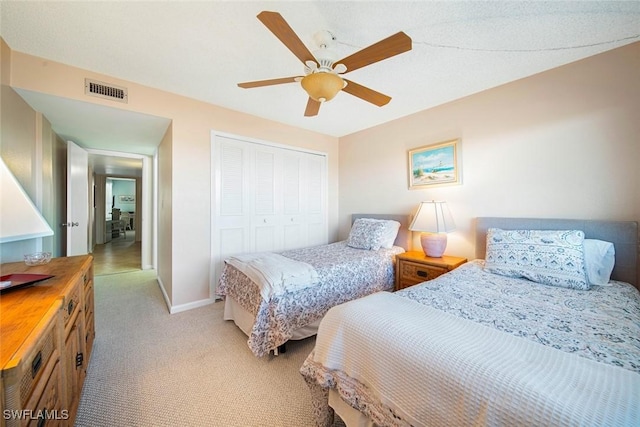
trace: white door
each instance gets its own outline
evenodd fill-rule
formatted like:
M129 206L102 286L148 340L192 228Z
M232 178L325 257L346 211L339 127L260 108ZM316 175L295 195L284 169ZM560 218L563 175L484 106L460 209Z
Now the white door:
M306 245L311 246L326 244L328 240L327 229L327 216L326 195L327 189L326 156L308 155L305 162L306 179L304 183L303 191L305 196L304 204L305 208L305 216L303 221L306 225L307 234Z
M306 152L287 147L282 147L267 143L254 142L237 137L220 135L212 132L212 195L213 207L211 228L212 238L211 288L214 292L224 265L224 259L230 256L248 252L279 251L327 243L327 205L326 200L327 186L326 155Z
M250 235L252 246L251 250L258 252L270 252L282 250L280 194L281 180L281 162L275 148L255 144L250 150L249 174L248 179L250 187L245 190L252 196L249 207L251 214L251 224Z
M67 141L67 221L66 225L67 231L67 256L88 254L89 201L88 176L88 153L83 149L71 141Z

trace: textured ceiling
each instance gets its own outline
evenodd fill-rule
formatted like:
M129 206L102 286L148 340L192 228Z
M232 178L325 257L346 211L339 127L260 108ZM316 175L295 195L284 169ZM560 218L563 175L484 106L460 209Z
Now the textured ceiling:
M640 40L640 2L586 1L561 2L511 1L470 2L455 1L437 2L318 1L208 2L169 1L145 2L20 2L2 1L0 33L12 49L186 96L280 122L334 136L342 136L623 45ZM393 97L387 106L377 107L343 92L330 102L323 104L317 117L303 117L307 95L297 83L250 89L237 88L238 82L303 75L303 65L255 16L262 10L278 11L311 51L315 50L314 34L321 30L329 30L338 39L335 48L338 57L344 57L401 30L413 39L413 50L347 74L348 79ZM129 149L142 152L142 144L152 142L141 139ZM40 109L41 97L32 94L31 104ZM151 118L151 122L161 127L159 121ZM66 135L74 138L72 128ZM72 121L63 126L74 128Z

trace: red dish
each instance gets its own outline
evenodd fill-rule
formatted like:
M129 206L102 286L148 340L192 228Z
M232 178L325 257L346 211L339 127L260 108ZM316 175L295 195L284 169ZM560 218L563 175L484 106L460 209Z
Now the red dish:
M35 274L19 273L11 274L0 277L0 292L2 292L31 285L38 282L54 277L53 275Z

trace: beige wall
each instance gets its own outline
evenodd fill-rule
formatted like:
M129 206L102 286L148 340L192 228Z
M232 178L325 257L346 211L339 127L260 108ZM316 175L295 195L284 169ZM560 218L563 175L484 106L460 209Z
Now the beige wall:
M480 216L503 216L607 219L640 221L640 42L624 47L490 90L341 138L339 155L340 187L339 194L341 237L348 235L348 215L359 212L414 213L420 201L437 199L448 200L459 230L449 235L448 254L474 258L473 218ZM463 185L416 190L408 190L407 151L414 148L455 138L461 138ZM418 236L414 236L414 247L420 249Z
M49 122L41 114L34 111L8 84L10 74L4 60L11 56L7 45L0 42L2 55L2 83L0 87L0 156L34 203L38 207L49 224L55 231L58 219L55 202L53 196L56 190L53 173L55 135ZM40 239L32 239L0 244L0 262L22 261L24 254L45 250L59 256L60 239L56 236ZM3 199L0 203L11 203Z
M328 219L330 240L337 238L338 192L338 139L237 112L177 95L21 53L13 50L10 54L10 83L13 87L172 119L171 150L161 150L158 160L170 173L170 200L165 200L165 209L180 206L179 216L172 212L170 222L159 217L158 262L170 262L159 268L160 280L169 288L167 295L174 307L187 306L209 299L210 233L211 192L210 187L211 177L210 152L211 148L210 131L216 130L327 153L329 174ZM90 78L128 88L129 103L125 104L84 96L84 78ZM160 181L166 183L167 177L162 169ZM170 156L170 160L160 158L165 152ZM166 242L171 248L163 247ZM159 206L161 216L163 207Z
M171 165L172 151L172 125L170 125L167 130L159 147L157 155L158 160L157 165L158 184L157 193L157 233L156 237L158 251L157 258L157 270L159 279L167 296L172 295L172 222L173 218L172 201L172 180L173 174Z

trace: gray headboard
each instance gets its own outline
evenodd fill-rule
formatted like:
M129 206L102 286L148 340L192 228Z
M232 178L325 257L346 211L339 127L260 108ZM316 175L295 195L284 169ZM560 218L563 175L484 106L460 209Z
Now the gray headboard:
M613 243L615 250L615 265L612 274L612 279L630 283L640 288L640 283L638 279L638 223L633 221L578 220L568 219L505 218L496 217L478 217L476 221L475 229L476 241L475 252L476 258L485 258L486 233L488 228L517 229L545 229L549 230L568 229L576 229L584 231L586 238L605 240Z
M394 220L400 222L401 225L398 234L394 243L397 246L403 247L407 251L411 249L412 243L411 232L407 229L410 224L412 215L402 214L352 214L351 219L352 224L357 218L366 218L390 220Z

